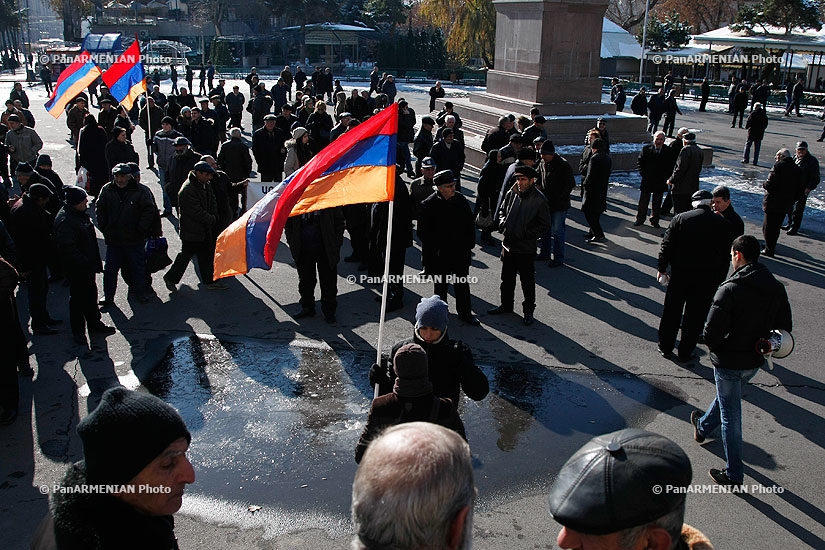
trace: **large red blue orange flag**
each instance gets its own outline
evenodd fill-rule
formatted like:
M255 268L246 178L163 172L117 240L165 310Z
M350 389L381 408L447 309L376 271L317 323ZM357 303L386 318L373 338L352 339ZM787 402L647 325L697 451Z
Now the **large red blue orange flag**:
M214 263L215 279L247 273L252 268L270 269L279 242L288 217L342 205L388 201L393 199L395 180L395 168L398 116L397 106L393 104L361 124L348 131L322 150L305 165L270 191L242 216L222 232L218 238Z
M102 77L113 97L127 110L131 109L134 102L142 93L146 92L145 71L140 58L140 45L136 39L131 46L112 64Z
M72 64L61 72L50 98L45 105L46 110L55 118L59 118L60 114L64 112L65 106L101 75L101 71L91 58L89 53L84 50L75 60Z

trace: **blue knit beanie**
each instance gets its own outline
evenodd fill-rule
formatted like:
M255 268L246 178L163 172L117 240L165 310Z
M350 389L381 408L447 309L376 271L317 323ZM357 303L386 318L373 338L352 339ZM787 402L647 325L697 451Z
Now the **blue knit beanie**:
M448 305L439 296L435 295L429 298L422 298L416 309L416 319L415 330L425 327L445 331L447 327L448 313Z

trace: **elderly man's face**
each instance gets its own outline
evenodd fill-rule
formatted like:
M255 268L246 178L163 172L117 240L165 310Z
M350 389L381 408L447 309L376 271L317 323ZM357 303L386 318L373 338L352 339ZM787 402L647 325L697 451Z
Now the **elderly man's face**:
M421 170L424 178L431 180L433 179L435 172L435 167L430 167L422 166Z
M445 127L449 128L453 128L455 125L455 118L453 117L446 117L445 120Z
M196 178L200 183L204 184L210 181L213 175L209 172L201 171L195 171Z
M190 462L186 456L189 444L185 438L181 437L171 444L128 483L129 485L158 488L156 492L137 489L134 493L117 493L117 498L141 512L151 516L161 516L172 515L180 509L185 486L195 481L195 472Z
M114 177L115 185L121 188L125 187L128 183L130 178L131 178L131 174L116 174Z
M275 120L271 119L265 121L265 126L268 131L270 131L274 129L275 125Z
M451 199L455 195L456 191L456 186L455 182L450 182L437 187L438 192L447 200Z

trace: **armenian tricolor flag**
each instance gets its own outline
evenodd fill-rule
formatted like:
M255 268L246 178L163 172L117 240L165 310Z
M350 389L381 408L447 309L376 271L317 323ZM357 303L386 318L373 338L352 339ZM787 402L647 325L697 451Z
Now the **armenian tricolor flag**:
M146 92L145 71L140 58L140 45L136 39L131 46L117 59L103 75L103 80L106 84L111 94L127 111L132 108L134 101L142 94Z
M56 119L63 113L67 104L85 89L96 79L101 75L101 70L92 60L89 53L84 50L71 65L62 71L59 76L51 97L45 105L46 110Z
M270 269L287 218L327 208L350 204L392 201L394 191L398 112L397 106L393 104L361 124L346 132L316 155L304 166L279 184L243 215L218 236L214 265L215 279L247 273L252 268Z

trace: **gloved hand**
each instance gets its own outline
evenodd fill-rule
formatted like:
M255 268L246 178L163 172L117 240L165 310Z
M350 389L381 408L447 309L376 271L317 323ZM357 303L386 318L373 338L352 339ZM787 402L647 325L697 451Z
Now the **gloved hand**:
M374 386L382 381L385 377L384 373L378 363L374 363L370 368L369 373L369 377L370 385Z

